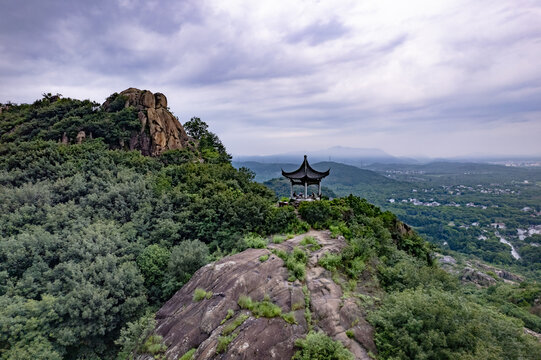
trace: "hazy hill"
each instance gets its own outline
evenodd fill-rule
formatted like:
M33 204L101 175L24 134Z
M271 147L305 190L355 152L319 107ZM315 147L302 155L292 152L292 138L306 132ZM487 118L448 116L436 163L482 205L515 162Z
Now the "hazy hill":
M394 157L379 149L363 148L354 148L348 147L337 146L326 149L306 152L312 162L330 161L343 163L362 167L372 163L417 163L415 159ZM263 156L245 156L241 155L235 156L235 160L241 162L246 162L250 161L262 163L296 163L300 157L301 160L306 153L298 152L292 152L288 153Z
M342 196L346 196L350 194L355 194L371 200L375 199L375 194L379 193L383 190L387 191L405 186L400 182L389 178L375 171L363 169L350 165L326 161L311 164L315 169L323 171L331 168L330 175L322 181L322 191L323 195L331 197ZM233 165L238 168L243 167L249 168L256 174L255 180L263 183L274 191L279 197L288 196L290 192L289 183L281 174L281 169L288 171L295 170L299 165L284 163L280 164L276 163L269 164L254 162L245 162L233 161ZM311 186L308 193L317 192L317 186ZM299 186L293 190L297 192L302 191L301 187Z
M323 162L311 163L314 169L322 171L331 169L329 176L322 181L323 184L333 184L354 185L358 184L377 185L396 183L396 181L385 177L374 171L363 169L350 165L335 162L325 161ZM290 171L297 169L303 158L300 158L299 164L287 163L269 163L232 161L232 163L236 168L245 167L253 171L256 175L255 180L261 182L276 178L282 177L281 170Z

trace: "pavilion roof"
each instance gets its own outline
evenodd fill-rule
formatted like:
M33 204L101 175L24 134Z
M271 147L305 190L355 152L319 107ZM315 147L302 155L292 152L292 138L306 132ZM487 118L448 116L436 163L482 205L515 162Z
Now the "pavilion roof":
M295 182L305 182L312 183L316 182L316 183L325 177L329 175L330 169L326 171L322 172L316 170L312 168L308 162L306 154L304 160L300 167L296 170L291 172L285 172L282 168L282 175L291 180Z

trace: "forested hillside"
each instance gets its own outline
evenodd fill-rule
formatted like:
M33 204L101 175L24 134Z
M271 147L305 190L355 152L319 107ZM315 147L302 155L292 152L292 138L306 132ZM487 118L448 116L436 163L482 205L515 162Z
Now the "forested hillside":
M42 359L94 357L115 358L117 347L114 343L125 323L136 319L170 296L201 266L224 253L244 249L243 234L254 232L261 234L294 231L300 224L291 208L274 208L275 196L269 189L251 181L252 173L233 169L221 141L200 120L194 119L185 125L196 145L189 149L166 151L158 157L143 156L139 152L118 149L119 140L129 138L130 132L141 127L134 108L121 106L111 113L100 110L98 105L89 101L45 97L32 105L11 105L0 114L1 139L0 152L0 303L0 353L3 359L25 358ZM65 131L72 140L82 128L93 131L94 139L87 139L80 144L64 144L58 141Z
M113 107L117 94L111 97L107 108L91 102L48 95L31 105L2 105L0 125L0 359L105 359L132 358L137 351L161 356L164 345L147 331L153 327L152 314L191 278L192 274L205 264L249 248L265 247L272 234L282 234L276 240L312 229L329 229L334 236L343 236L348 245L340 254L327 254L320 265L338 276L336 280L352 293L372 323L379 358L490 359L538 359L541 349L533 336L523 334L523 326L541 333L540 305L541 287L536 283L505 283L497 278L489 289L465 286L439 268L428 243L389 212L385 212L356 196L303 204L296 213L294 207L276 207L276 195L266 187L253 181L253 173L246 169L235 170L220 139L197 117L183 124L189 139L184 148L164 151L154 156L143 156L140 149L130 150L129 141L144 128L139 112L147 117L146 108L135 108L131 100L123 98ZM297 359L313 358L314 349L329 347L341 350L324 335L311 332L298 346ZM302 254L279 254L295 279L302 279ZM367 281L378 295L366 299L356 289Z

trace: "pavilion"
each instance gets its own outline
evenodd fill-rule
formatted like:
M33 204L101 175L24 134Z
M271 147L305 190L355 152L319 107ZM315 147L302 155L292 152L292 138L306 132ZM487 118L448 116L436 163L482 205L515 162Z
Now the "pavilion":
M293 198L293 185L304 185L304 198L307 199L308 197L307 191L308 189L308 185L318 185L318 198L321 198L321 180L330 174L330 169L324 172L317 171L310 166L307 159L307 155L304 155L304 160L300 167L296 170L291 172L285 172L282 168L282 175L289 179L291 186L290 197Z

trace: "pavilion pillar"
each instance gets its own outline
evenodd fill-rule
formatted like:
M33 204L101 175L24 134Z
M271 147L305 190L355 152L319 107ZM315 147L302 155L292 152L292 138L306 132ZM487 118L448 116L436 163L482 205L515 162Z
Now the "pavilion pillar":
M321 181L319 181L318 184L318 197L321 198Z
M307 196L307 182L304 182L304 197L306 200Z
M290 180L290 199L294 198L293 197L293 182L294 181Z

